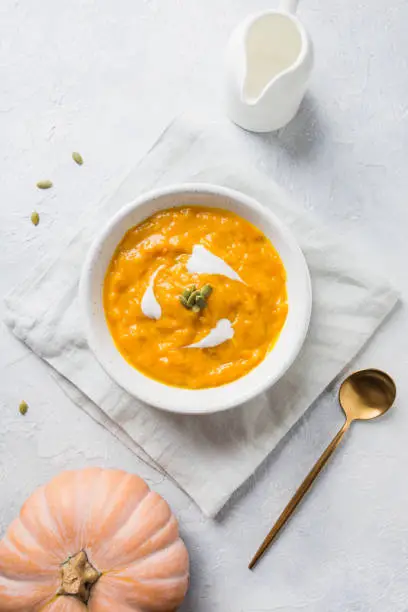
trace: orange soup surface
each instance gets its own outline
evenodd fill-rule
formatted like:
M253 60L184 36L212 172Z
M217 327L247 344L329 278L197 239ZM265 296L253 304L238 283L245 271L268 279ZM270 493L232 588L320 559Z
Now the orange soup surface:
M108 268L104 285L104 308L109 329L118 350L129 363L142 373L167 385L194 389L220 386L240 378L261 362L274 345L283 327L288 311L285 270L279 255L265 235L246 220L227 210L185 206L161 211L129 230L118 246ZM211 253L220 258L235 271L243 282L231 279L221 274L188 272L187 265L195 245L201 245ZM233 337L212 348L185 348L205 338L221 319L229 319L234 331ZM213 290L201 312L194 312L181 304L180 297L184 290L194 285L199 289L208 283ZM154 295L161 308L161 316L155 320L143 314L141 303L153 274L158 270L154 282Z

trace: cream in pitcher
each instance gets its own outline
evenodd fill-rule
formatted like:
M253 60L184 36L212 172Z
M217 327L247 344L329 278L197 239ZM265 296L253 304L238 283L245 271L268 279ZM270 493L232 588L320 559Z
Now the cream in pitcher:
M269 10L249 16L233 31L228 45L226 58L227 108L231 120L245 129L257 132L266 132L276 130L287 124L296 114L305 93L313 65L313 53L311 41L303 26L294 14L297 4L297 0L288 0L282 3L279 10Z

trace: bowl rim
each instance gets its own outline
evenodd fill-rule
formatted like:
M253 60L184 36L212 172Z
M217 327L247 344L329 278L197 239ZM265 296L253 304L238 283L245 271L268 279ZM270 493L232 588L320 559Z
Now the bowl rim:
M258 396L274 385L287 371L296 359L304 343L309 327L312 308L312 287L309 269L303 253L291 230L267 206L263 205L255 198L235 189L215 184L200 182L189 182L187 183L177 183L147 191L123 206L107 221L89 248L82 267L79 284L79 296L80 308L85 327L85 334L89 347L100 364L111 379L128 393L145 403L166 412L190 415L202 415L220 412L234 408ZM245 375L229 383L208 389L223 389L223 399L205 409L184 407L180 410L176 404L162 399L162 395L158 393L153 396L142 389L136 390L115 375L106 356L99 348L93 323L92 292L92 272L94 265L105 242L116 226L137 208L142 205L168 195L175 195L193 192L224 197L236 201L253 210L268 220L277 229L303 269L305 287L304 304L302 325L298 328L296 340L288 351L279 371L263 378L261 382L248 388L239 398L228 394L227 389L246 377L264 363L268 354L258 365ZM174 387L153 379L129 364L128 365L146 379L166 389L170 389L191 394L204 394L207 389L187 389L180 387ZM128 363L125 358L118 352L126 363Z

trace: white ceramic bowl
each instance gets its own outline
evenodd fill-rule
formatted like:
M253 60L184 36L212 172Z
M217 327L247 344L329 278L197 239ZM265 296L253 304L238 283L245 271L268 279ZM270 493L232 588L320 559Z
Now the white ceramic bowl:
M80 285L80 297L84 311L88 343L103 367L114 380L131 394L151 405L164 410L185 414L212 413L234 407L266 390L284 374L296 357L306 336L311 312L311 286L309 272L303 255L292 234L270 211L255 200L241 193L224 187L204 184L182 184L146 193L119 211L108 223L91 247L83 267ZM238 380L216 388L191 390L168 386L147 377L132 367L122 356L116 348L107 326L103 305L103 284L108 265L118 244L128 229L159 210L182 205L216 207L231 210L255 225L269 238L281 257L287 273L287 286L289 310L284 327L274 348L257 367Z

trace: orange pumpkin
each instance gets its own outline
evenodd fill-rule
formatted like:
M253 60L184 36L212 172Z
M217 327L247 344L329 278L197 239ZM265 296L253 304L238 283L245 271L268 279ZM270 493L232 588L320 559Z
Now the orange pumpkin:
M183 600L188 586L188 552L178 533L178 524L168 505L160 495L151 491L145 482L137 476L118 470L90 468L82 470L63 472L46 485L38 488L22 507L19 518L13 521L0 545L0 611L6 612L174 612Z

